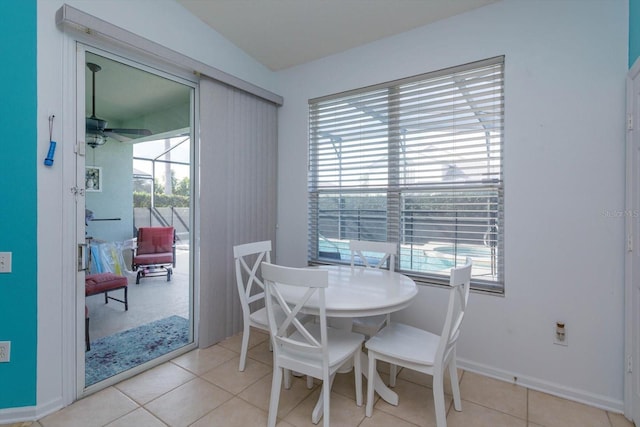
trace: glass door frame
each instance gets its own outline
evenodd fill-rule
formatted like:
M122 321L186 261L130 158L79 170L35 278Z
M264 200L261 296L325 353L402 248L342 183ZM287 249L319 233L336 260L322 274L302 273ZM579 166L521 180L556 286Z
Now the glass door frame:
M85 83L86 52L90 52L124 64L185 85L191 89L190 110L190 137L191 141L190 160L190 210L189 219L190 223L189 256L189 317L191 342L187 345L150 361L85 388L85 302L84 287L85 271L78 267L76 276L75 297L76 317L75 352L76 368L75 395L77 399L100 390L153 367L197 347L198 340L197 331L199 307L198 295L199 271L199 208L197 195L199 191L198 171L199 147L198 131L199 119L196 107L199 103L198 80L192 74L178 72L167 64L159 64L150 58L126 52L114 53L109 49L94 47L82 41L76 41L75 70L75 108L77 144L75 149L76 155L76 182L75 186L76 198L75 244L77 248L78 257L82 257L85 232L85 198L84 185L86 152L92 148L86 148L85 139ZM85 255L88 248L84 245Z

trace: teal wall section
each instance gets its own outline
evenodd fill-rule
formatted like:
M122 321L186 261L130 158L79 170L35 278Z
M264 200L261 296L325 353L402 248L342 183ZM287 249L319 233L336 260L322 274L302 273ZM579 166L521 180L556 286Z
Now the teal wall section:
M640 0L629 0L629 67L631 67L640 55Z
M32 406L36 404L37 292L37 167L44 167L42 163L36 153L37 137L37 59L36 46L37 7L36 0L0 0L0 6L4 6L0 15L0 25L3 35L0 39L0 126L1 133L0 150L0 251L12 252L12 273L0 274L0 341L11 341L11 359L9 363L0 363L0 409L5 408Z

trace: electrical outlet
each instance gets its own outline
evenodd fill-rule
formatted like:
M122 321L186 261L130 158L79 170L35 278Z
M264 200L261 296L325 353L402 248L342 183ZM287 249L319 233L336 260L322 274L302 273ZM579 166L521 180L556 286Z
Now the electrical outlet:
M11 257L12 253L10 252L0 252L0 273L11 273Z
M9 341L0 341L0 363L5 362L9 362L10 360L10 356L11 342Z
M557 345L568 346L568 339L567 328L565 322L556 321L553 328L554 338L553 343Z

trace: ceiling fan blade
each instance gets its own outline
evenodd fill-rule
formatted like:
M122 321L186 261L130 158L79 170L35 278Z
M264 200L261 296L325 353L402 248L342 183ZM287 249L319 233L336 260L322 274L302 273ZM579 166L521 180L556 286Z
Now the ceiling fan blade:
M104 129L105 132L120 134L139 136L148 136L153 135L151 131L147 129L120 128L110 128L108 129Z
M122 143L126 143L131 141L134 139L133 138L116 133L108 131L106 131L103 136L111 138L117 141Z

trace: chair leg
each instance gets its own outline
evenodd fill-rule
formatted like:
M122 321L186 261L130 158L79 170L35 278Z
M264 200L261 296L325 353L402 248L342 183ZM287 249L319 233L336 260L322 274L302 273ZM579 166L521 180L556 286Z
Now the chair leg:
M313 388L313 377L309 375L307 375L307 382L306 380L307 389L309 389L309 390Z
M436 427L446 427L446 414L444 393L443 374L442 369L437 369L433 376L433 388L434 402L436 418Z
M368 355L368 364L367 399L365 411L365 415L368 417L372 416L373 405L374 395L374 377L376 370L376 360L374 356L374 352L371 350L369 350Z
M272 382L271 393L268 415L268 427L275 427L276 423L279 400L280 391L282 380L283 373L282 368L278 367L274 367Z
M244 329L242 339L241 354L240 356L239 371L244 371L246 366L246 358L248 349L248 345L250 332L250 328L249 324L246 320L244 323Z
M89 328L89 324L90 320L89 317L86 317L85 322L85 332L86 350L87 352L90 351L90 343Z
M354 356L354 373L355 377L356 397L356 402L358 407L361 407L363 398L362 393L362 388L361 355L363 354L359 350Z
M397 369L397 365L393 364L390 364L390 385L391 387L395 387L396 385Z
M125 311L128 311L128 287L124 287L124 299Z
M322 391L323 405L323 427L330 427L330 398L331 386L334 378L324 378L323 381Z
M457 372L457 366L454 358L449 364L449 371L452 390L454 403L454 409L459 412L462 411L460 394L459 383Z
M288 390L291 388L291 380L292 374L291 370L287 369L284 369L283 375L284 379L284 387L287 391Z

